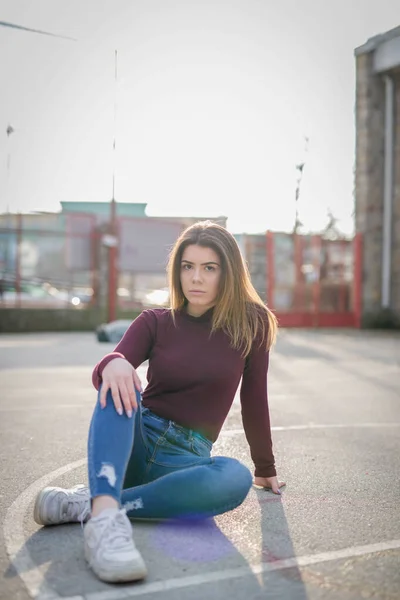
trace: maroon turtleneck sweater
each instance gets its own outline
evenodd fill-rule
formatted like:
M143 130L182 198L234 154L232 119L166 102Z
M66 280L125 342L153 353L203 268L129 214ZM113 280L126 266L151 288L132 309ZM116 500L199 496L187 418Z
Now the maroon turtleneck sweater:
M150 309L142 312L133 322L113 352L105 356L95 367L93 373L93 384L98 390L103 369L113 358L122 357L128 360L135 369L148 359L149 363L147 375L148 383L142 395L143 405L159 416L196 431L215 442L231 407L237 389L242 378L240 393L243 425L255 467L255 476L270 477L276 475L272 445L267 392L267 377L269 354L256 337L249 355L245 360L239 352L231 347L228 336L220 329L210 336L212 309L198 317L189 316L185 311L176 312L175 326L169 309Z

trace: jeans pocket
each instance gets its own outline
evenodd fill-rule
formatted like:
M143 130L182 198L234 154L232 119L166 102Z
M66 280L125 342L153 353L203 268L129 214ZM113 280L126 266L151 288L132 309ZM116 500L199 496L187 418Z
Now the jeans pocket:
M209 457L212 449L212 443L205 440L204 441L198 437L194 437L193 439L191 448L193 453L200 457L205 458Z
M151 459L152 462L161 466L173 468L182 468L196 465L201 458L206 458L206 455L193 451L191 442L182 436L171 435L170 432L166 432L165 435L161 435L155 445L155 451Z

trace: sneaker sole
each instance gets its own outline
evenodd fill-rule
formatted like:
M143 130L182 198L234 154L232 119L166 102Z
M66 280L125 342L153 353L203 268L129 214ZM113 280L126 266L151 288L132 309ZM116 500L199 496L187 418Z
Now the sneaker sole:
M114 566L113 571L102 568L95 567L90 561L87 548L85 543L85 557L88 564L92 570L100 580L109 583L128 582L142 580L147 576L147 569L143 560L138 560L136 564L128 563L122 564L118 567Z
M45 497L56 489L53 487L47 487L42 490L38 494L35 501L33 513L33 517L35 522L40 525L47 526L52 526L61 524L63 523L54 523L46 521L42 516L40 508L41 508L42 504L45 500ZM77 488L84 488L84 484L77 486Z
M40 508L41 504L45 497L53 488L46 487L37 496L35 502L33 514L34 520L37 524L42 525L50 525L50 524L44 521L41 516Z

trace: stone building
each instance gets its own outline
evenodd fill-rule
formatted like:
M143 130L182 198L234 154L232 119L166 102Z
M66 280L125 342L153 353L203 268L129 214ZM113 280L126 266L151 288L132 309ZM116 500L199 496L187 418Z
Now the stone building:
M363 233L362 311L365 322L388 313L395 320L400 318L400 25L394 29L370 39L363 45L355 49L356 73L356 153L355 198L356 231Z

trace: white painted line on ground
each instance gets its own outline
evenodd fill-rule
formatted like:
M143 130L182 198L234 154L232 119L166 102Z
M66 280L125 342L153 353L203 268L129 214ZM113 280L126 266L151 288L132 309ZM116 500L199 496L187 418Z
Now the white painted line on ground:
M334 424L323 424L311 423L302 425L284 426L278 426L272 427L272 430L276 431L316 429L325 429L348 428L359 428L388 427L399 427L400 423L395 422L387 423L369 423L356 423Z
M7 379L11 376L15 376L16 373L21 372L25 375L47 375L57 373L66 375L71 374L75 375L88 373L91 375L94 367L90 365L86 366L54 366L50 365L46 367L28 367L4 368L0 370L0 375L6 379Z
M356 546L334 551L279 560L272 563L252 565L233 569L180 578L174 578L160 582L130 586L122 589L116 588L109 591L89 593L84 596L61 597L48 585L43 575L33 560L25 545L26 541L23 528L24 518L31 503L39 491L57 478L66 473L82 466L86 463L86 458L82 458L45 475L33 483L17 497L6 513L3 530L6 549L11 563L18 575L24 583L31 597L40 600L93 600L118 600L124 598L171 590L196 585L259 574L299 566L307 566L313 564L390 550L400 549L400 540L393 540L386 542L361 546ZM224 430L223 435L228 435L233 431L241 434L243 430ZM378 426L381 424L360 424L360 426ZM307 428L310 426L297 426L297 428Z
M83 400L80 404L57 404L37 405L31 406L31 405L8 407L0 407L0 413L11 412L25 412L30 415L33 411L39 411L46 412L50 410L79 408L77 409L87 408L93 411L95 400L87 401Z
M0 349L7 348L15 348L24 347L22 348L31 347L44 347L54 345L58 342L54 339L19 339L15 338L13 339L4 339L0 340Z
M302 567L324 562L350 558L395 549L400 549L400 540L392 540L392 541L362 546L358 546L312 555L308 555L280 560L270 563L253 565L220 571L216 571L192 576L175 578L158 582L129 586L122 590L116 589L90 593L84 595L84 600L117 600L150 594L175 590L186 587L195 586L266 573L296 567ZM63 600L73 600L73 598L63 598Z
M91 381L91 376L94 365L95 364L81 365L50 365L43 367L6 367L0 369L0 376L6 379L11 376L14 376L18 372L31 375L47 375L56 373L65 375L74 374L76 375L89 373L90 376L89 381ZM149 365L145 363L136 370L139 372L145 373ZM93 389L88 384L88 388ZM99 361L102 357L102 356L99 357Z
M359 423L337 424L319 424L313 423L297 425L281 426L272 426L271 431L292 431L299 430L322 429L334 429L357 428L373 428L375 427L392 428L400 427L400 423L396 422L390 423ZM222 431L220 435L223 437L228 437L245 433L241 427L236 429L226 429Z
M75 387L72 389L64 390L60 391L58 383L54 382L54 386L48 385L44 388L35 385L33 389L30 386L30 397L34 396L36 397L58 395L55 397L59 398L61 394L67 398L82 397L87 397L88 395L96 397L96 390L93 388ZM16 387L7 389L7 397L26 399L26 394L27 392L26 387Z
M48 598L58 598L58 594L54 595L54 591L48 586L43 576L32 559L25 545L25 537L23 527L24 518L30 504L40 490L58 477L74 469L78 468L86 463L86 459L80 459L43 476L32 484L19 495L7 511L3 527L5 546L11 562L18 575L23 581L31 597L37 598L40 590L40 598L44 600Z

